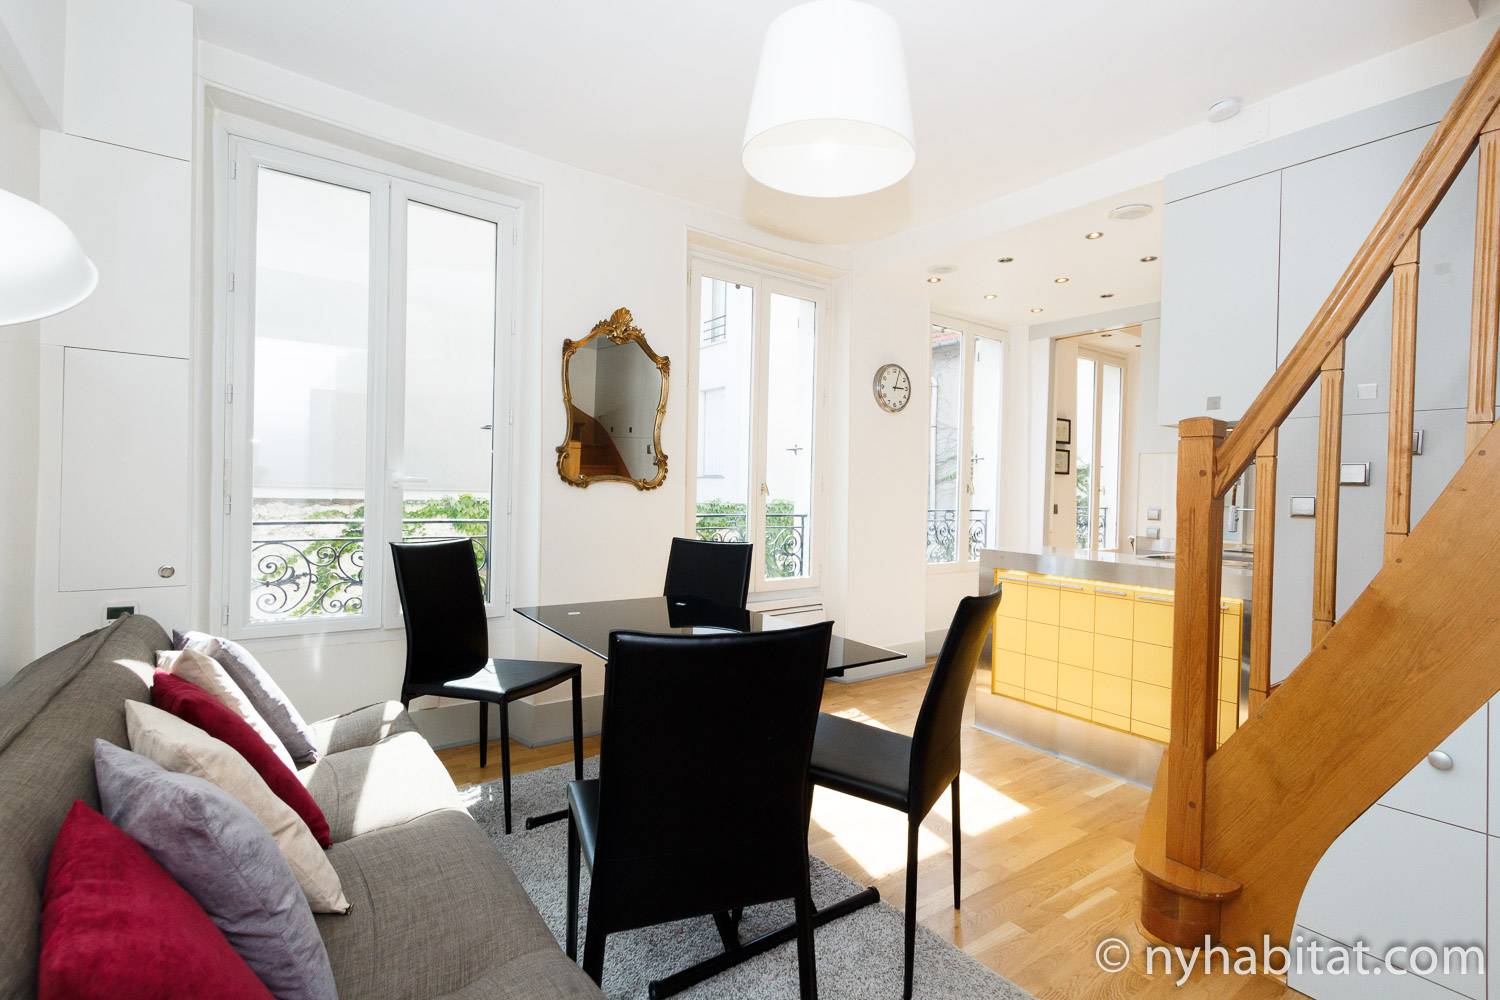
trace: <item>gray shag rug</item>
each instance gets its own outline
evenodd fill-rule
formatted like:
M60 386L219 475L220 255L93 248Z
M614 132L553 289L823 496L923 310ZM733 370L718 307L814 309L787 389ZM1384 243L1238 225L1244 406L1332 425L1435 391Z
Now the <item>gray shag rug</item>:
M565 785L572 777L571 763L513 776L512 790L513 834L504 835L501 783L496 781L464 789L461 794L469 811L509 863L559 943L563 942L566 895L566 821L526 831L523 818L565 807ZM903 921L901 912L882 901L818 928L815 938L819 995L824 1000L899 1000L902 991ZM661 978L723 950L711 917L701 917L609 936L605 953L604 992L617 1000L646 998L649 981ZM1029 1000L1030 995L918 924L915 952L914 994L915 998ZM682 997L751 1000L796 997L798 977L795 943L787 943L692 988ZM815 856L811 863L814 904L827 905L863 888ZM791 902L752 907L745 912L741 931L744 940L792 920ZM580 896L580 948L587 919L588 870L583 866ZM586 761L586 774L597 774L596 756Z

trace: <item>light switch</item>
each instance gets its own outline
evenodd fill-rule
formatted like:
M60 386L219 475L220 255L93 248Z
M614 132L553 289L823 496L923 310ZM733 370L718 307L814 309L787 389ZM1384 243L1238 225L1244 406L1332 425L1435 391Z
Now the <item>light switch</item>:
M1206 399L1206 410L1218 410L1222 408L1221 396L1208 396Z
M1315 517L1315 510L1316 496L1292 496L1290 500L1290 516L1296 518Z
M1147 521L1161 521L1162 512L1160 507L1148 507L1146 517Z
M1362 400L1373 400L1377 398L1378 388L1378 383L1359 383L1356 388L1356 398Z
M1149 539L1159 539L1161 536L1161 530L1159 526L1148 526L1146 530L1146 537Z
M1340 468L1340 484L1354 486L1370 486L1370 462L1362 463L1341 463Z
M1419 456L1423 454L1424 434L1424 430L1414 430L1413 435L1412 452L1413 456Z

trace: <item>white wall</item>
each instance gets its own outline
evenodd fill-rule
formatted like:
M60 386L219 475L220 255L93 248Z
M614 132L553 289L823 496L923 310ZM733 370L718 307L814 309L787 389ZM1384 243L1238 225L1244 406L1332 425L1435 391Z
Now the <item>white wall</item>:
M0 0L0 76L8 78L12 98L28 111L33 125L58 129L63 118L65 82L64 77L64 45L67 5L63 0Z

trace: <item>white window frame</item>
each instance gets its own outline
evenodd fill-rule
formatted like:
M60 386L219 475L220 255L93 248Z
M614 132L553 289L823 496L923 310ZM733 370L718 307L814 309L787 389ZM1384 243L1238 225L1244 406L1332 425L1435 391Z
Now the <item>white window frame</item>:
M1125 479L1124 471L1126 424L1129 411L1127 398L1129 375L1128 359L1122 355L1092 347L1078 347L1078 357L1093 362L1095 366L1094 384L1093 423L1091 430L1093 453L1090 457L1092 471L1090 478L1090 509L1087 553L1120 551L1123 534L1120 521L1122 499L1119 495L1123 490ZM1098 545L1098 525L1094 523L1094 514L1099 509L1100 479L1098 473L1103 447L1102 433L1103 381L1101 366L1106 364L1117 368L1121 371L1119 429L1116 453L1121 457L1116 470L1116 546L1111 549L1105 549ZM1076 485L1072 493L1076 498ZM1076 542L1076 517L1075 513L1075 538Z
M1007 382L1006 332L952 317L932 313L927 330L929 337L926 361L929 367L929 385L931 359L930 336L933 326L960 332L961 386L958 453L960 476L956 522L955 559L951 561L926 563L929 573L938 574L975 571L980 561L969 556L968 527L974 492L974 459L973 392L977 345L980 340L994 343L1001 350L1001 386L1004 393ZM998 509L991 511L993 533L998 533L1000 513L998 507L1004 496L1000 470L1004 464L1005 405L1002 398L1000 425L996 430L997 450L993 483ZM929 452L927 459L927 475L931 470L933 457ZM924 516L930 524L931 511L924 511ZM926 526L924 522L924 554L925 550Z
M519 388L514 351L521 269L521 204L504 196L438 178L234 116L225 116L215 125L215 359L215 396L214 467L224 470L212 489L218 524L213 541L212 601L226 635L251 639L401 627L401 612L387 543L401 537L403 470L406 298L405 237L407 200L493 222L497 228L497 251L491 476L490 595L485 606L489 618L504 618L511 612L514 486L513 401ZM365 560L361 614L258 621L250 616L251 573L249 540L251 536L250 424L253 407L254 258L256 171L262 166L371 193L371 261L366 431Z
M829 286L808 278L725 257L696 251L690 255L688 276L690 325L695 334L689 337L689 440L699 441L699 358L702 349L700 323L704 277L751 287L754 295L751 391L749 491L746 530L753 545L751 596L816 591L821 587L823 526L818 517L824 508L825 478L819 462L820 455L827 454L824 436L828 379L826 373L831 316ZM782 580L765 579L766 468L770 322L770 295L779 294L815 303L814 382L811 495L807 523L806 576ZM684 536L695 537L698 467L696 451L689 462Z

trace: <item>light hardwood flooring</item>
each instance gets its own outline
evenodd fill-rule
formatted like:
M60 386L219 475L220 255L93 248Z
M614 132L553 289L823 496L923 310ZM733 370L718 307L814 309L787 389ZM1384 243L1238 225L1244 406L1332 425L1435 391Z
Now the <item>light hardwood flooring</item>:
M1273 978L1198 974L1179 989L1171 976L1146 976L1143 952L1146 943L1135 924L1140 880L1133 862L1134 841L1145 810L1148 793L1136 786L969 727L963 737L964 776L961 782L963 849L962 910L952 909L950 815L946 798L927 819L919 846L918 914L923 924L1039 998L1213 998L1217 1000L1265 1000L1301 997ZM820 788L816 795L810 845L813 852L860 883L877 885L884 899L900 908L904 901L905 819L898 814ZM930 671L922 670L850 684L827 684L823 710L910 733ZM438 752L459 786L500 778L499 749L491 745L488 768L479 769L476 745ZM534 749L512 744L512 766L515 773L571 761L570 742ZM1114 935L1129 943L1134 957L1129 969L1114 975L1100 971L1094 957L1100 940ZM988 671L980 671L975 684L987 691ZM585 752L597 753L598 739L589 739Z

